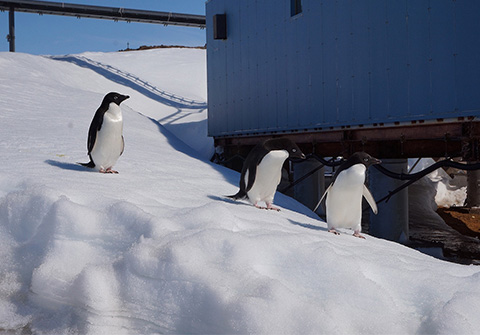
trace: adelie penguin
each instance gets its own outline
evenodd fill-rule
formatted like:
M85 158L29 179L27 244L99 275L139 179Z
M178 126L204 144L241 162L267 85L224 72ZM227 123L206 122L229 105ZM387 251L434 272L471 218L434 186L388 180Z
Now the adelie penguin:
M326 195L326 218L328 231L338 235L337 228L349 228L354 230L354 236L361 238L365 238L360 234L361 230L362 204L362 196L365 197L370 206L376 215L378 211L375 200L365 184L366 172L367 168L372 165L381 163L381 161L364 152L356 152L347 160L341 165L334 175L332 182L323 195L314 210L315 211Z
M242 168L240 180L240 189L237 194L228 197L236 200L247 198L256 208L280 210L273 206L273 201L276 190L281 180L281 173L283 164L287 158L300 158L304 160L305 156L296 144L288 138L276 138L266 140L253 148L247 156ZM265 202L266 207L261 207L258 202Z
M102 173L119 173L112 169L115 164L124 151L123 124L122 112L120 106L121 102L129 98L129 96L120 94L115 92L110 92L104 98L100 106L97 110L90 125L88 135L87 146L90 162L80 164L87 167L95 169Z

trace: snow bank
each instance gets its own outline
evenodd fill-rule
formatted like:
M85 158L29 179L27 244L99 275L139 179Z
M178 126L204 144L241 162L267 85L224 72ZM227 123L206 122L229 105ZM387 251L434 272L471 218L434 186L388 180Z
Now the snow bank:
M435 199L436 204L440 207L446 207L444 208L455 207L460 207L464 206L466 200L467 194L467 186L459 186L454 184L449 176L439 179L435 178L437 185Z
M466 198L466 180L455 180L442 169L437 169L425 177L435 184L436 191L434 195L435 202L438 207L460 207L464 205ZM422 158L411 173L415 173L420 171L435 163L434 159L428 158ZM414 165L414 160L412 159L408 161L410 165ZM461 179L458 175L455 179Z
M233 202L222 197L237 190L238 174L210 163L187 143L206 142L204 137L180 140L175 128L162 123L161 115L168 107L131 84L72 60L62 61L29 55L0 53L0 99L3 108L0 117L0 154L3 159L0 174L0 290L0 329L14 333L59 334L254 333L334 333L338 334L407 333L459 334L476 332L480 327L478 312L480 270L476 267L447 263L394 243L367 236L366 240L354 238L348 231L339 236L328 233L325 224L313 213L290 198L277 194L275 203L283 209L279 212L259 210L245 202ZM81 168L74 162L86 159L86 135L89 123L104 94L113 90L133 96L123 104L126 149L116 166L120 175L104 175ZM184 56L182 63L196 62L196 54L184 49L173 51L167 58L162 50L132 53L127 62L124 54L82 55L135 74L144 82L139 63L147 70L179 73L178 80L185 82L183 95L196 97L191 81L206 79L175 71L180 54ZM173 94L179 88L152 75L147 81ZM184 126L202 121L187 117L182 118Z

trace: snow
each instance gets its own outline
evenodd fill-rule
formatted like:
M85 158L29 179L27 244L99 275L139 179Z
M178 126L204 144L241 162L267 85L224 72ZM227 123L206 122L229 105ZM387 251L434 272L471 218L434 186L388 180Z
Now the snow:
M205 51L193 49L162 49L127 53L89 53L52 58L22 54L0 53L0 152L2 159L0 180L0 332L46 334L258 333L413 334L475 334L480 328L480 268L442 261L401 245L369 236L364 240L352 237L349 231L339 236L328 233L325 224L313 213L291 198L277 194L275 201L281 212L258 210L246 202L233 202L222 196L236 193L239 174L207 161L213 150L212 140L206 137L206 108ZM123 104L125 151L115 167L119 175L106 175L90 171L75 163L86 160L86 137L89 124L104 95L110 91L131 95Z
M466 198L466 175L457 175L454 179L450 176L442 169L437 169L424 177L425 181L423 183L435 185L434 199L436 206L448 208L451 207L460 207L464 205ZM431 158L422 158L410 173L416 173L434 164L436 162ZM410 159L408 164L411 166L415 165L416 160Z

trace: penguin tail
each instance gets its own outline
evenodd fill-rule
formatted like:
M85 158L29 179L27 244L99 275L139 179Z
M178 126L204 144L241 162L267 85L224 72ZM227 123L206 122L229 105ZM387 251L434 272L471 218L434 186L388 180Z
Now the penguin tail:
M88 163L84 163L78 162L78 164L82 165L82 166L90 168L94 168L95 166L94 162L91 159Z
M247 195L243 190L239 190L235 195L231 195L225 196L229 198L230 198L234 200L244 199L248 196Z

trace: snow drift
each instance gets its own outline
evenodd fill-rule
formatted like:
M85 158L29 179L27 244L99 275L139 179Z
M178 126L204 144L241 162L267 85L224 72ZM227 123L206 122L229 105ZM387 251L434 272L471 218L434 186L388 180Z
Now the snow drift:
M162 49L127 53L90 53L51 58L21 54L0 53L0 152L2 159L0 180L0 329L9 333L70 334L243 333L333 333L337 334L408 333L464 334L477 332L480 327L480 271L478 267L458 265L438 260L401 245L367 236L366 240L354 238L349 231L337 237L327 232L325 223L296 201L277 193L275 203L283 209L279 212L259 210L246 203L229 201L222 196L236 191L239 174L207 162L213 149L211 139L206 137L205 51L189 49ZM104 95L111 90L132 96L122 104L124 118L125 152L116 165L119 175L103 175L78 166L76 162L86 159L86 136L89 123Z

